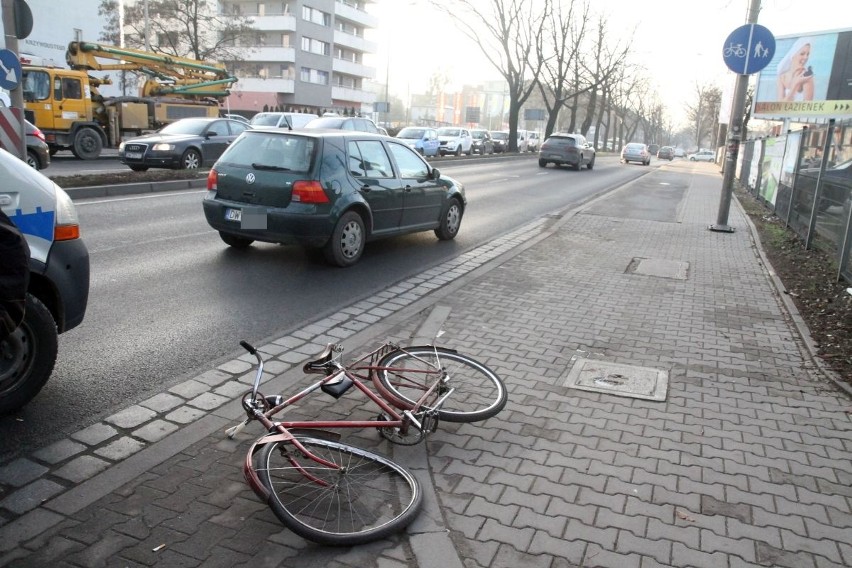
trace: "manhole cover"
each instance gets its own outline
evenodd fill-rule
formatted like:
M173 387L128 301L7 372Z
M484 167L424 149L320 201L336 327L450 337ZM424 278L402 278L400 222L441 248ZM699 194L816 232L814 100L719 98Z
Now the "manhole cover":
M687 279L689 264L688 262L676 261L660 259L634 258L630 263L626 271L628 273L638 274L657 277L683 280Z
M644 399L661 401L666 399L668 380L668 371L652 368L621 364L578 357L566 376L564 386L576 389Z

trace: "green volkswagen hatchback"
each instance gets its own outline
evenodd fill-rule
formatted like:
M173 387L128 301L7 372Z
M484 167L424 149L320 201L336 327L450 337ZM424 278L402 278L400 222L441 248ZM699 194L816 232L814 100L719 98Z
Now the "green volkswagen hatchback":
M439 172L403 142L386 136L357 131L260 129L246 131L223 153L209 173L203 208L208 224L218 232L225 243L236 248L246 248L255 241L293 245L322 250L330 263L343 267L354 265L362 255L366 242L385 237L430 230L441 240L452 240L459 230L466 203L463 185Z

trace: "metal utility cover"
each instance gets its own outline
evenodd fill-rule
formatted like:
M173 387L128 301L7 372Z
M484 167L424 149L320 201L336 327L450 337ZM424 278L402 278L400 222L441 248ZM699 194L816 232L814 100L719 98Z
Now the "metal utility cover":
M675 261L659 259L634 258L628 267L627 272L636 274L673 279L686 280L688 272L689 266L688 262Z
M652 368L636 366L582 358L578 358L568 373L564 385L569 388L636 398L661 401L665 400L667 394L668 378L668 371Z

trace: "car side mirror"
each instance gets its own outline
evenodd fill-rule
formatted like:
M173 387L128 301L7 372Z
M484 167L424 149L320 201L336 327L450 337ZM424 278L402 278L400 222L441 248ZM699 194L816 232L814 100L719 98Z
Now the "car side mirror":
M436 168L432 168L430 175L431 179L436 180L440 179L440 171Z
M208 139L212 137L218 136L218 133L215 131L208 131L205 136L205 138L209 138Z

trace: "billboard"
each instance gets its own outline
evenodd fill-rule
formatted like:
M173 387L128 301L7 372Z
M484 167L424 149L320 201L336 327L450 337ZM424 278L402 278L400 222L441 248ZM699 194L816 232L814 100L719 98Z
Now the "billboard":
M776 38L776 49L772 61L759 73L754 100L753 114L755 118L774 119L839 118L852 117L852 29Z

